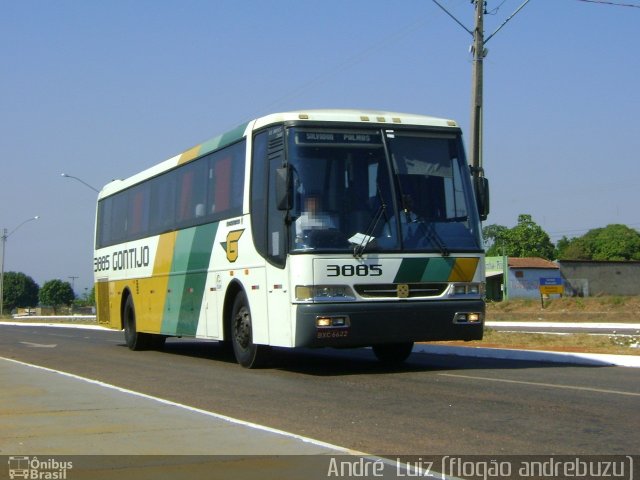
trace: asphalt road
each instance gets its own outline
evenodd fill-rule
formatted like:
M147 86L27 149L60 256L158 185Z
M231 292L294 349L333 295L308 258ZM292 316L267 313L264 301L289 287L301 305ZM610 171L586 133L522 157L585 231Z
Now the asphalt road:
M277 350L271 367L260 370L245 370L214 343L170 339L163 351L130 352L124 345L122 332L0 325L0 356L64 371L217 413L277 428L345 447L384 456L404 455L533 454L638 454L640 450L640 408L640 369L616 367L584 367L506 360L476 359L414 353L402 369L382 368L369 350Z

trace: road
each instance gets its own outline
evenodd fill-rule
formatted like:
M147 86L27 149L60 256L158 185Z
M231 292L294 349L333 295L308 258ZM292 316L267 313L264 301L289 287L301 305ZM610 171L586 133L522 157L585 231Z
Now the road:
M380 455L557 454L637 454L640 450L640 436L636 435L640 419L640 369L615 367L584 367L506 360L476 359L414 353L404 367L395 369L382 368L369 350L276 350L273 365L263 370L244 370L213 342L169 339L164 351L131 352L124 345L122 333L109 331L0 325L0 356L60 370L187 405L306 436L359 451Z

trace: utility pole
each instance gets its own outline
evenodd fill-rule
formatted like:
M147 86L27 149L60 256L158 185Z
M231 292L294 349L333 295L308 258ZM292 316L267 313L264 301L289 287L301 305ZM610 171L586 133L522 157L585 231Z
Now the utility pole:
M475 25L473 33L474 40L471 48L473 56L472 81L472 90L471 121L470 126L471 130L470 149L472 171L474 178L478 176L484 176L482 157L483 150L482 146L483 138L483 60L486 55L484 44L484 27L483 20L486 4L485 0L473 0L475 3Z
M7 228L3 228L2 232L1 241L1 252L2 256L0 266L0 315L1 317L4 313L3 309L4 305L4 275L5 255L5 251L6 243L8 236L8 232Z
M473 37L473 43L471 49L473 56L471 108L470 162L474 179L484 176L483 161L482 155L483 151L483 60L488 52L485 48L485 44L515 16L530 0L526 0L490 35L485 40L484 33L484 17L487 2L483 0L470 0L475 7L475 19L473 31L469 29L451 13L437 0L431 0L460 26Z
M0 318L4 313L4 270L5 264L6 244L8 237L14 233L23 225L28 222L40 219L39 215L26 220L21 223L10 232L9 232L7 228L3 228L2 233L0 237L1 247L0 276Z

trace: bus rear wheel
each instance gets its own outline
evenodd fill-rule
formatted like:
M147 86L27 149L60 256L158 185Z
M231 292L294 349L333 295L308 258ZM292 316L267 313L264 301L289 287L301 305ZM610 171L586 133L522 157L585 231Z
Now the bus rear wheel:
M162 348L165 342L166 338L165 336L137 332L135 308L132 297L128 296L124 306L123 317L125 342L129 349L136 351L157 348Z
M374 353L378 360L383 363L389 365L397 365L403 363L408 358L412 351L414 343L412 342L400 342L402 343L379 344L372 347Z
M268 359L270 351L269 347L265 345L258 345L253 342L252 321L251 314L245 294L241 292L236 297L234 301L231 318L231 338L234 354L237 361L240 365L246 368L258 368L264 365Z

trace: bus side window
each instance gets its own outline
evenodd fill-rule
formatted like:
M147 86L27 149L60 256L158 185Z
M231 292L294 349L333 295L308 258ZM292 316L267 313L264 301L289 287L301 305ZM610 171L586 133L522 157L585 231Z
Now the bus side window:
M127 228L128 224L126 215L128 203L128 192L124 191L114 196L112 203L114 213L111 220L111 242L114 243L126 241L127 237Z
M213 173L214 183L212 208L217 212L222 212L228 210L230 207L231 185L231 157L227 156L227 157L219 159L213 164Z
M190 211L190 200L192 188L194 171L186 171L182 173L179 183L178 210L178 222L183 222L191 216Z
M204 205L206 198L207 181L206 180L206 159L199 159L177 170L179 173L178 185L179 187L177 211L178 215L177 222L182 226L198 224L198 217L204 216L203 207L197 208L200 204Z
M129 211L128 215L129 221L129 226L128 237L131 238L146 236L148 234L149 222L149 184L143 184L132 189L130 194L129 203Z
M244 188L244 169L246 142L242 141L211 154L208 158L207 185L208 189L207 202L207 215L213 215L213 220L236 216L242 214L242 204Z
M176 174L172 172L155 178L151 181L150 206L150 233L155 234L164 232L173 228L175 220L175 196Z

